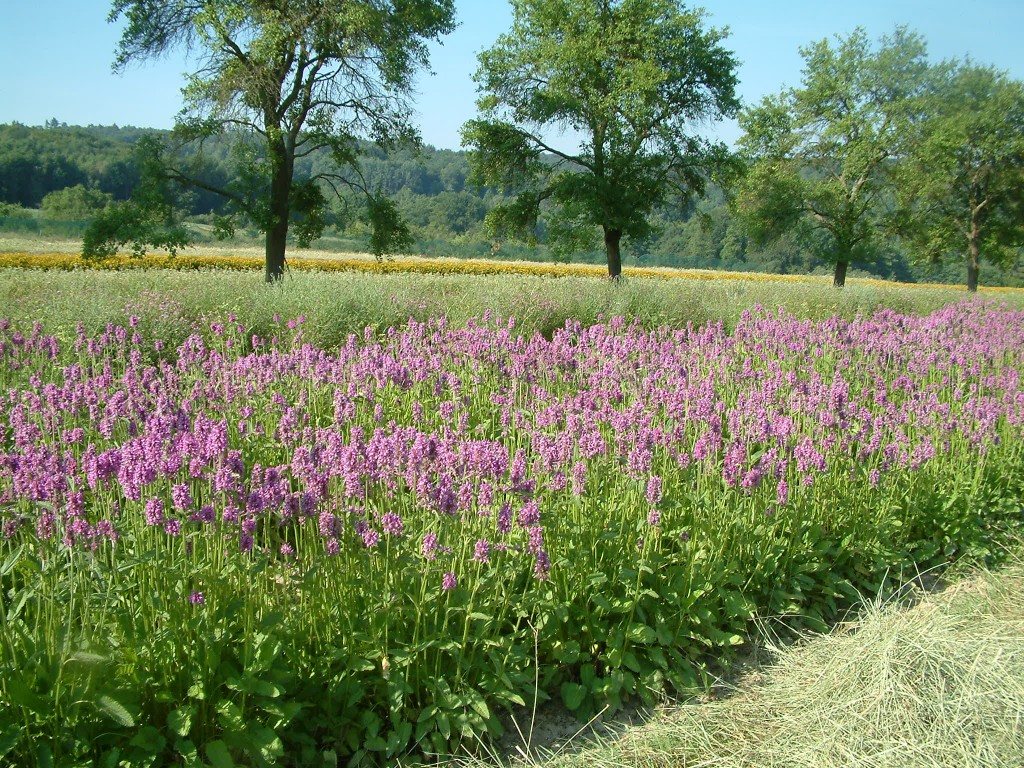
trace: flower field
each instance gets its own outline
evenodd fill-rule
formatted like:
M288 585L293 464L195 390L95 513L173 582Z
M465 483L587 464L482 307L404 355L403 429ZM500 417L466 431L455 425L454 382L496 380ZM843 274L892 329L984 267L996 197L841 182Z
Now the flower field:
M583 277L607 277L607 269L600 265L481 259L404 257L379 260L366 256L331 254L315 258L293 257L288 259L288 268L299 272L344 273L490 276ZM161 269L182 271L211 270L246 272L263 272L265 265L264 257L247 255L181 254L174 256L151 254L139 257L122 254L99 260L86 260L76 253L0 253L0 268L32 269L58 271L128 271ZM661 279L682 278L700 281L740 281L750 283L831 284L831 278L807 276L660 267L628 266L623 269L624 277ZM851 278L851 285L866 285L892 288L894 282L873 278ZM1023 289L1002 287L982 286L981 292L994 295L1020 293ZM919 283L903 285L908 288L950 288L946 285Z
M179 345L165 343L130 307L123 324L62 342L45 327L0 321L0 584L0 759L19 765L290 765L377 764L474 748L500 730L498 712L553 696L583 718L628 700L701 690L712 667L736 651L756 618L822 627L863 593L873 594L965 552L983 558L1024 521L1024 312L992 304L962 303L920 317L884 310L850 320L801 321L784 312L747 312L729 333L720 325L648 328L615 317L586 327L571 320L549 336L517 334L515 318L485 316L463 325L439 318L354 336L330 349L304 340L304 317L279 320L272 335L253 336L241 316L210 317Z

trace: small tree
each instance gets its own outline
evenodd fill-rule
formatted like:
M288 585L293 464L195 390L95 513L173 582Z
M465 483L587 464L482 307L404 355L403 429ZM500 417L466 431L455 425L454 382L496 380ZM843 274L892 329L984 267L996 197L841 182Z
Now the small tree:
M1024 85L991 68L969 64L947 64L937 68L935 87L925 100L927 117L919 127L918 139L897 168L897 189L901 203L898 230L918 257L935 261L952 253L966 254L966 282L968 291L977 291L981 261L1006 264L1016 258L1024 242Z
M127 24L118 48L115 71L183 45L200 57L201 65L184 87L185 107L176 122L175 139L194 143L217 134L232 138L238 170L235 182L222 188L211 184L177 164L165 148L149 146L151 166L159 176L225 196L231 214L240 214L266 234L266 278L268 282L282 277L289 229L303 245L320 236L326 224L327 202L324 189L357 188L366 194L372 249L379 254L399 249L410 241L391 201L360 184L358 176L358 138L372 138L383 145L419 139L410 123L413 74L427 63L427 42L454 29L454 0L200 0L196 2L157 2L153 0L114 0L109 19L126 18ZM144 234L150 231L140 206L118 208L101 223L111 237L92 239L101 248L119 238L118 217ZM300 181L293 179L296 160L320 149L329 149L337 169ZM219 229L230 233L233 222L226 218Z
M883 222L884 204L891 194L891 161L905 151L928 70L923 40L901 27L891 36L883 38L874 52L862 28L833 46L825 39L799 51L805 60L802 86L768 98L739 116L744 133L740 143L749 165L746 175L736 188L732 206L752 240L760 246L788 231L796 230L822 261L834 263L834 285L843 286L850 261L870 259Z
M728 165L730 155L725 146L699 137L693 126L736 114L736 59L720 45L725 33L703 27L703 11L689 11L673 0L512 0L514 19L511 31L500 37L494 47L480 54L478 73L480 119L467 122L462 133L476 181L516 192L514 202L494 208L488 215L488 226L495 236L532 234L543 201L552 203L548 233L557 254L589 247L596 227L602 229L609 274L614 279L621 273L620 243L623 236L639 239L651 234L650 214L672 196L683 198L702 193L707 178ZM570 129L583 137L576 151L556 147L544 137L550 129Z
M79 222L92 220L113 202L113 196L98 190L88 188L81 184L51 192L44 196L41 202L40 207L43 217L50 220Z

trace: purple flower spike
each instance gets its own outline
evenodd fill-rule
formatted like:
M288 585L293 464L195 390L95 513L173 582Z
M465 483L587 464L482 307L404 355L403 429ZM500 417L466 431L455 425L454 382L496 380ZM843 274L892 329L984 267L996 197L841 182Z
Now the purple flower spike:
M164 521L164 508L162 500L157 498L151 498L146 503L144 512L146 524L152 526L161 525Z
M662 478L657 475L652 475L648 481L646 489L646 499L649 505L656 506L662 499Z
M453 591L457 586L457 580L454 572L449 571L444 573L442 580L442 589L445 591Z
M404 525L400 516L396 513L392 512L388 512L383 515L381 521L383 530L386 534L394 536L401 536L404 532Z
M183 511L188 510L192 505L192 498L190 489L188 483L181 483L173 486L172 491L172 503L176 510Z
M486 539L481 539L476 542L474 550L474 555L473 559L478 562L485 563L489 562L489 555L491 547L490 543Z
M201 605L205 604L205 597L203 592L199 591L193 591L189 597L189 602L194 605Z
M422 543L422 554L425 559L430 560L436 559L438 546L438 536L434 533L428 533L424 535Z

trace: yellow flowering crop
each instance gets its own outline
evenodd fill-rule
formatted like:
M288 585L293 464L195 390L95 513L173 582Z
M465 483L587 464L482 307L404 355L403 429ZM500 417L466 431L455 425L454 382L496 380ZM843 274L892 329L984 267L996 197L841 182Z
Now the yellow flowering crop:
M505 274L559 277L602 277L607 274L604 266L589 264L569 264L516 261L508 262L479 259L434 259L413 257L379 260L347 256L333 258L313 258L291 257L286 261L289 268L304 271L340 272L351 271L374 273L411 273L445 275L500 275ZM75 254L59 254L0 253L0 268L50 269L57 270L121 270L154 268L182 270L221 269L240 271L263 271L264 260L260 257L196 255L148 255L140 258L120 255L101 260L86 260ZM625 267L623 271L624 276L642 278L745 281L750 282L825 283L829 278L800 275L784 275L659 267ZM849 284L879 287L949 288L938 284L899 284L879 279L854 279ZM1024 289L986 287L981 290L996 292L1016 292Z

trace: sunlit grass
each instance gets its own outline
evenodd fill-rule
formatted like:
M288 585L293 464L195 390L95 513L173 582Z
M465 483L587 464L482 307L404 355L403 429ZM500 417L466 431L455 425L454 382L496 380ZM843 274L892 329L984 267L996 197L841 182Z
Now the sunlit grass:
M736 689L720 700L666 708L644 725L626 729L621 736L587 746L576 742L558 757L549 749L534 756L529 764L545 768L767 768L933 768L941 765L962 768L1016 768L1024 763L1024 563L1018 555L1014 564L999 571L974 573L943 593L916 596L918 604L868 602L858 619L826 635L804 637L802 642L774 648L774 660L757 675L740 680ZM495 765L493 761L466 763L473 766Z

